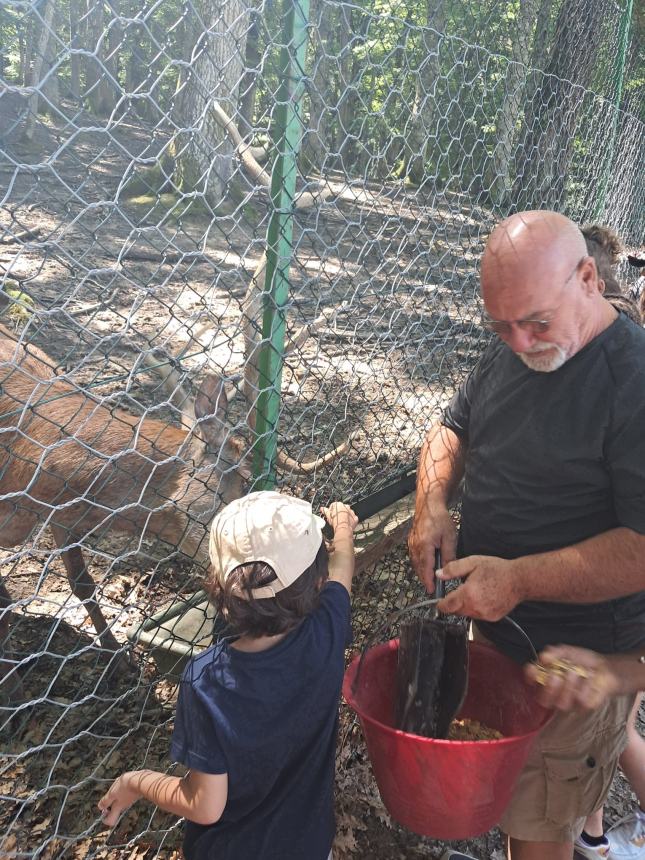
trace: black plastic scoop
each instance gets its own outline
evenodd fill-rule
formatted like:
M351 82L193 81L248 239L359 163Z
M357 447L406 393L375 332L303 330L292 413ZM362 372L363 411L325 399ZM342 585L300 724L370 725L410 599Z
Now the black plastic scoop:
M467 628L461 621L439 618L434 604L427 616L414 618L401 624L397 671L397 727L405 732L433 738L445 738L452 722L463 704L468 682L468 651ZM445 582L436 580L434 598L441 599L445 594ZM435 571L441 567L441 551L435 550Z

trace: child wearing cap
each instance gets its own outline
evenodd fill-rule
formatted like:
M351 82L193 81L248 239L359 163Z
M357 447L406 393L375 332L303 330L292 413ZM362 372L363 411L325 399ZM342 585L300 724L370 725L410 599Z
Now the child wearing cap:
M328 860L334 836L333 787L338 708L344 668L344 652L351 639L349 596L354 567L353 534L357 519L350 507L337 502L322 511L334 530L333 551L329 554L321 531L325 521L314 515L310 503L267 490L236 500L221 511L212 522L209 547L213 573L209 585L212 598L237 636L220 642L193 659L182 674L170 755L191 770L182 778L146 770L124 773L98 803L105 822L113 827L122 812L141 797L187 819L183 849L186 860Z

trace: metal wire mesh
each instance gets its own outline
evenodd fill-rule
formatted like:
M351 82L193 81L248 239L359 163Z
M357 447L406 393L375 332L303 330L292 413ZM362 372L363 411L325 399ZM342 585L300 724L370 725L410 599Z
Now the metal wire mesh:
M280 80L278 56L286 7L272 1L9 0L0 6L0 282L2 289L0 536L3 558L0 724L4 748L0 777L2 856L173 857L180 840L175 819L137 806L106 842L93 807L101 787L124 767L165 767L175 689L143 648L125 666L126 635L172 600L186 600L199 586L205 563L204 531L217 506L244 491L258 390L255 362L261 337L260 273L271 206L266 187L276 156L272 133ZM287 337L279 416L280 484L316 502L361 497L415 461L425 431L475 360L486 337L479 324L477 263L487 234L498 217L521 207L554 207L579 220L604 220L632 244L642 242L644 223L642 18L609 0L549 0L365 4L313 0L310 11L287 319ZM354 614L359 644L384 613L420 596L402 553L387 558L357 582Z

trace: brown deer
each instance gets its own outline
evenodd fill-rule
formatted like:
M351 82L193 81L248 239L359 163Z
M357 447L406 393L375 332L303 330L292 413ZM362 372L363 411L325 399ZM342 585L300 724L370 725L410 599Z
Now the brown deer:
M244 486L244 441L231 433L225 419L227 403L222 380L212 375L205 379L194 401L195 423L191 433L151 417L137 417L121 409L108 407L53 371L53 362L39 349L17 343L14 336L0 326L0 547L25 546L36 529L48 526L59 549L73 593L83 602L104 648L116 651L119 646L95 600L95 587L84 563L80 543L87 535L98 536L110 529L163 540L200 564L207 558L207 525L218 508L242 494ZM6 637L9 623L7 608L11 601L5 585L0 582L0 643Z
M80 544L88 535L95 539L110 530L164 541L201 566L208 562L208 525L219 508L243 494L247 474L247 441L232 433L226 417L228 403L223 380L215 374L206 376L195 398L193 408L184 411L181 428L155 418L135 416L120 408L110 407L55 372L54 363L41 349L18 342L15 335L0 325L0 548L26 546L37 529L49 528L60 551L72 591L82 601L104 648L114 651L120 647L96 602L94 583L85 566ZM281 452L279 460L287 467L305 474L332 461L348 447L346 443L312 462L300 463ZM11 597L0 580L0 648L8 633ZM166 375L165 386L177 395L177 374L174 370ZM9 666L0 660L0 678L7 673Z

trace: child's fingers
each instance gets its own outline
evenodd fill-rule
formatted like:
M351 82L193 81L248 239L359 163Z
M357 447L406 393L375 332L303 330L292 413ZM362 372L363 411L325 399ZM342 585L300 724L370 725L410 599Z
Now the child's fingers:
M341 526L347 526L353 531L358 523L358 518L354 511L347 504L340 502L333 502L327 507L321 506L320 510L324 518L335 531Z
M111 804L110 797L110 792L104 794L98 802L98 806L99 810L104 811L109 809Z
M117 823L120 815L120 810L117 808L108 808L103 812L102 816L102 820L104 824L110 827L114 827Z
M122 814L128 807L121 804L115 800L104 802L108 798L103 798L99 808L101 809L102 815L101 815L103 823L111 827L115 826Z

